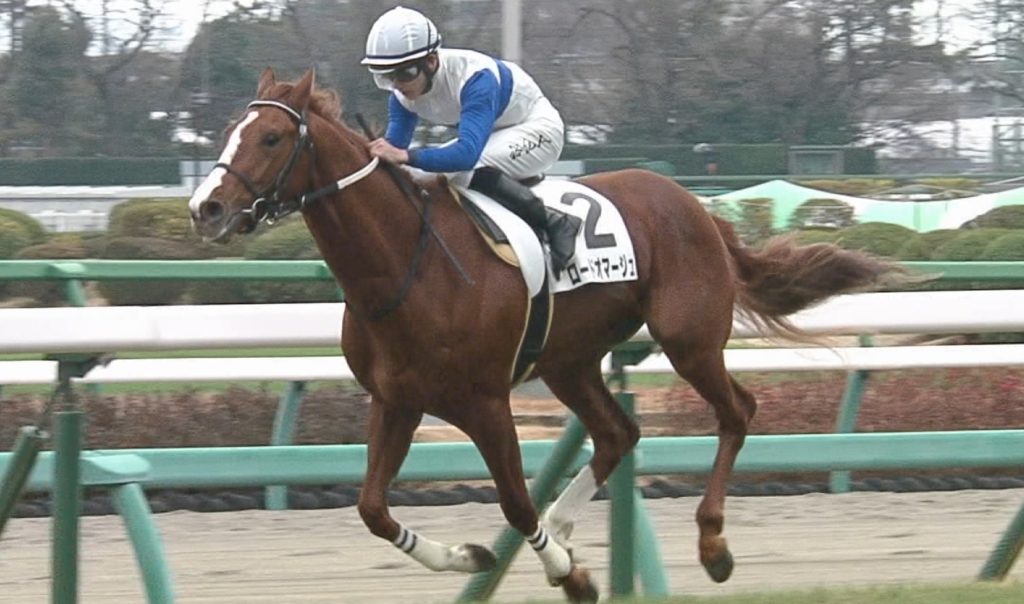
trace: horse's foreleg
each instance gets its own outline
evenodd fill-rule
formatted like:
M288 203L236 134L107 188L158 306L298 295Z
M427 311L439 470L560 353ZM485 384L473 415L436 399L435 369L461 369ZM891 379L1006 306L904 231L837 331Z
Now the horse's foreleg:
M422 537L391 518L387 503L386 492L408 452L414 432L422 416L420 412L385 404L375 399L371 402L368 431L368 457L367 470L358 505L359 512L365 524L373 534L389 541L399 549L431 570L446 571L476 572L493 568L495 561L493 554L482 546L466 544L451 547Z
M580 565L574 564L567 549L550 536L538 519L538 515L527 490L517 435L507 399L491 401L487 406L474 407L474 417L465 419L460 425L477 446L494 479L502 511L510 525L522 534L540 559L550 584L562 587L569 599L574 602L597 602L597 589L590 580L589 573Z
M696 520L700 531L699 546L700 560L711 578L717 582L724 582L730 577L734 564L725 539L722 535L724 527L724 504L729 480L737 457L744 443L749 423L756 410L756 402L753 396L732 379L726 371L720 351L701 365L689 364L681 373L712 406L719 424L719 444L705 492L696 512Z

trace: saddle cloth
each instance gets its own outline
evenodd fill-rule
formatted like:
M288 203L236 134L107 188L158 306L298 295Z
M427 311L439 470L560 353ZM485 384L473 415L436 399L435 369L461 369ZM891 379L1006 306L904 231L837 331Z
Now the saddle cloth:
M606 197L574 181L555 179L547 179L530 188L549 208L575 216L583 223L576 240L575 258L552 284L552 293L568 291L589 283L605 283L637 280L636 261L631 239L618 210ZM467 210L487 237L493 241L496 253L511 264L519 266L522 271L531 297L539 291L546 274L545 255L534 231L517 216L490 198L476 191L459 188L459 193L472 204Z
M549 207L578 217L583 225L577 237L575 258L556 280L551 276L546 255L535 233L524 221L493 199L474 190L458 187L456 196L496 254L506 262L521 269L528 291L528 304L526 325L511 377L513 387L528 376L545 344L551 321L551 296L555 293L574 289L588 283L636 280L637 275L632 243L618 210L609 200L584 186L568 180L546 180L530 188Z

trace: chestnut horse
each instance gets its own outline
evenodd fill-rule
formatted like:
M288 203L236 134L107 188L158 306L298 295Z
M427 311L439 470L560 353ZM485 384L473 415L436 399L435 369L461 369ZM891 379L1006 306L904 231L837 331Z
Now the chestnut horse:
M369 530L433 570L480 571L492 567L495 558L486 547L470 544L450 546L426 539L394 520L387 506L386 489L397 474L424 412L440 418L464 431L477 446L494 479L505 518L532 544L552 585L562 585L570 601L593 601L597 594L586 570L572 560L567 543L577 514L639 438L639 427L618 407L601 374L602 357L646 324L675 369L713 407L719 426L719 447L697 514L699 560L714 581L726 581L734 566L723 532L726 484L757 407L754 397L727 373L722 358L736 311L761 326L768 336L800 337L784 317L839 293L877 287L899 272L892 264L828 245L798 246L782 238L757 251L743 247L728 222L708 214L693 195L666 177L636 169L589 175L579 181L610 199L620 211L633 242L638 271L636 281L586 286L555 296L550 336L533 372L579 418L593 439L593 457L540 519L528 495L510 403L510 374L524 326L528 293L520 271L494 256L441 178L421 183L432 202L405 192L413 183L403 170L397 177L369 156L367 139L341 122L337 93L315 88L312 70L295 82L279 82L269 68L260 77L255 100L228 130L230 134L219 162L189 201L194 227L209 240L252 231L261 220L298 209L347 299L341 346L355 376L370 395L367 469L357 509Z

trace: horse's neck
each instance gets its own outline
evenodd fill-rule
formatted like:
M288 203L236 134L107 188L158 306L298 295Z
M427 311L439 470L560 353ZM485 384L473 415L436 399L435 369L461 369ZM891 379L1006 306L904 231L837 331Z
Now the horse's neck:
M365 178L336 194L317 201L306 213L306 221L325 260L345 292L346 299L366 309L378 308L387 303L398 291L410 269L420 228L418 213L385 169L379 168ZM364 160L359 141L346 141L336 135L316 142L318 149L317 186L323 186L355 172L369 161L368 155Z

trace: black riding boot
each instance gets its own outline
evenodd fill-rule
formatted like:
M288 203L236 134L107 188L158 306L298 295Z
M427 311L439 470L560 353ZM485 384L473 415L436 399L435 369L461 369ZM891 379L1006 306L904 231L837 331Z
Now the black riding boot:
M573 258L575 251L575 241L581 222L577 217L547 208L539 198L528 188L499 170L491 167L483 167L475 170L474 175L470 183L470 188L490 196L521 218L532 228L539 233L545 234L549 244L553 274L557 278Z

